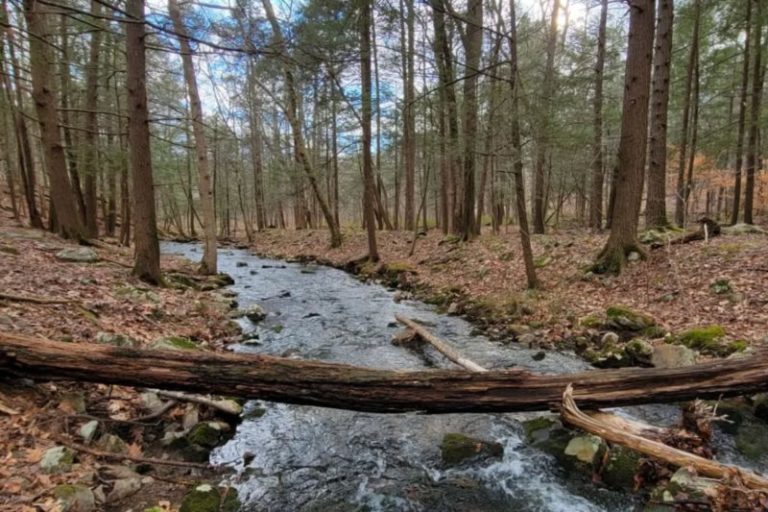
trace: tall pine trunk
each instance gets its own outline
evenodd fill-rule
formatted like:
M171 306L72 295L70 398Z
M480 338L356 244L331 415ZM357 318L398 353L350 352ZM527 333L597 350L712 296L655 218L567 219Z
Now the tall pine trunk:
M362 88L361 122L362 126L363 176L364 187L363 196L363 205L367 236L368 248L368 257L370 261L375 262L379 260L376 237L376 230L374 214L375 190L371 150L372 139L371 128L372 109L371 92L372 87L371 80L371 0L362 0L360 12L360 64Z
M762 30L763 0L756 0L754 39L755 50L754 54L752 92L750 115L750 130L747 148L746 165L746 176L744 206L744 223L753 224L753 218L755 183L755 175L758 169L759 138L760 128L760 117L761 99L763 86L762 51L761 42Z
M595 89L593 101L593 124L594 138L592 151L593 156L590 195L590 227L596 230L602 229L603 213L604 160L603 147L603 90L606 44L606 33L608 0L601 0L601 11L598 31L597 50L597 57L595 67Z
M742 80L740 92L740 102L737 134L734 185L734 193L731 217L731 224L735 224L738 222L741 205L742 175L742 170L744 154L744 142L746 126L746 117L749 80L750 60L750 51L752 24L751 20L752 16L752 0L744 0L746 4L745 31L745 38L743 55Z

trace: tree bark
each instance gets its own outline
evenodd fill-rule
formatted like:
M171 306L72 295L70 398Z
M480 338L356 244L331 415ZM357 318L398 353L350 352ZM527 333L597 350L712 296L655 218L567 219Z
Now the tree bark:
M666 180L668 107L670 92L670 73L672 49L674 10L673 0L659 0L659 10L657 14L657 25L655 39L655 51L653 61L653 82L652 86L650 146L648 169L648 187L646 203L646 228L665 227L669 224L666 212Z
M290 403L385 413L419 411L428 413L537 411L556 408L567 385L572 383L577 387L573 397L584 408L613 407L757 393L768 390L768 363L763 353L750 358L722 360L682 368L602 370L557 375L533 373L520 369L471 373L462 370L400 371L378 370L325 362L225 353L220 354L192 351L161 351L111 347L95 344L59 342L0 332L0 367L8 374L46 380L72 380L215 394Z
M753 214L755 179L755 175L758 168L758 154L760 150L758 141L760 129L760 114L763 79L761 59L762 55L761 37L762 31L763 1L755 0L756 7L755 16L754 52L752 92L750 115L750 130L747 148L746 165L746 176L744 206L744 223L753 224Z
M611 233L593 269L598 272L620 273L628 253L634 251L644 256L646 252L641 247L637 237L638 220L641 202L647 147L648 104L649 100L652 55L654 38L654 20L655 0L638 0L630 4L630 20L621 131L618 155L618 168L615 187L616 195L611 222Z
M691 100L695 63L698 58L698 53L700 22L700 0L694 0L694 24L691 47L690 48L686 76L681 136L679 148L679 158L675 206L675 223L679 226L684 226L686 205L685 206L686 191L685 176L687 149L689 130Z
M98 119L97 115L98 103L99 58L102 51L101 43L103 31L99 28L92 31L89 53L89 61L86 71L86 90L85 153L84 157L86 226L89 237L98 238L98 225L96 184L98 172ZM95 24L97 24L101 15L101 4L95 0L91 0L91 13Z
M405 182L404 197L404 228L409 231L416 228L415 195L415 163L416 159L415 128L414 59L414 47L415 43L414 30L414 0L405 0L406 8L405 14L406 26L402 34L406 41L402 48L404 64L403 148Z
M592 174L590 194L590 227L596 230L602 230L603 212L604 157L603 152L603 90L606 44L606 35L608 0L601 0L601 11L598 32L598 39L597 58L595 66L595 89L593 101L593 116L594 132Z
M362 0L360 11L360 64L362 88L361 109L363 168L363 205L367 236L369 261L375 262L379 260L376 237L376 228L374 214L374 197L375 193L371 149L372 140L371 127L372 110L371 91L372 87L371 70L371 25L372 11L371 0Z
M134 251L134 274L141 279L153 284L158 284L162 282L155 210L155 194L152 170L146 84L145 28L143 23L144 17L144 0L127 0L126 11L136 22L126 24L126 37L128 108L129 113L128 130L131 172L133 187Z
M168 0L168 9L178 38L190 106L197 159L198 177L198 186L202 205L204 240L204 253L201 263L200 272L204 274L217 274L217 264L216 216L212 183L209 168L208 150L202 108L192 58L192 54L186 29L182 20L182 15L176 0Z
M50 34L46 17L41 4L36 0L25 0L24 4L29 33L30 63L33 89L32 93L40 126L41 137L50 183L51 197L56 213L57 226L60 234L66 238L82 241L88 239L75 200L75 194L67 172L64 148L62 143L57 110L57 94L51 75L54 62L50 41Z
M740 101L736 147L735 173L734 180L734 193L731 217L731 224L738 223L739 216L741 205L742 171L744 152L744 143L749 79L751 34L752 0L745 0L746 4L745 33L745 38L743 56L742 81L740 92Z

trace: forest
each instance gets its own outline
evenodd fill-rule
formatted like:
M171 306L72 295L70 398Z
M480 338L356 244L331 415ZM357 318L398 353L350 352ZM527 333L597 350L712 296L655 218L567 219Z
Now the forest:
M0 0L0 462L0 512L473 511L768 511L768 175L765 171L767 111L763 107L768 55L768 5L762 0L124 0Z

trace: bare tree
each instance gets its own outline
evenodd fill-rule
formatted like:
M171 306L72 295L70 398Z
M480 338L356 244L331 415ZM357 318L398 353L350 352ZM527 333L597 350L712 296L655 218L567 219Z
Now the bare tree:
M372 142L371 125L372 111L371 90L372 86L371 81L371 0L362 0L360 12L360 62L362 89L361 119L362 123L363 178L364 184L363 201L364 217L366 226L368 246L368 257L370 261L375 262L379 260L376 238L376 231L374 211L374 197L375 191L372 164L371 146Z
M201 263L200 272L204 274L216 274L217 267L216 217L213 188L209 170L208 151L203 114L192 58L192 53L186 28L183 23L180 9L176 0L168 0L168 8L180 46L182 60L190 107L195 145L198 173L198 185L202 207L204 228L204 253Z
M750 58L752 4L752 0L744 0L746 4L745 29L745 37L743 54L742 75L742 80L740 92L740 102L737 133L735 166L734 189L733 205L731 217L731 223L735 225L738 221L741 205L742 171L744 152L744 143L749 80Z
M593 102L593 116L594 134L591 190L590 191L590 226L598 231L602 228L603 212L604 159L603 150L603 89L606 45L606 28L607 22L608 0L601 0L601 11L598 31L597 50L597 57L595 67L595 88Z
M762 32L763 0L755 0L756 5L755 18L754 53L751 106L750 113L750 128L746 159L746 176L744 206L744 223L753 224L753 212L755 181L755 174L758 167L757 163L758 159L759 145L758 141L760 128L760 116L761 100L764 77L763 75L761 38Z

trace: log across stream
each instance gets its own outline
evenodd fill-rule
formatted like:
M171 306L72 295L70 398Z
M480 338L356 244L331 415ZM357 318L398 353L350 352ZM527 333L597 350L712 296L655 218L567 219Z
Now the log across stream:
M221 269L233 276L241 307L257 302L271 314L258 326L243 324L259 338L230 355L157 355L109 350L73 355L71 343L54 349L72 365L60 377L82 377L86 366L91 380L116 379L123 383L193 391L211 388L224 393L327 407L252 401L234 439L213 453L212 462L231 465L238 473L236 481L241 496L261 510L368 510L591 511L632 511L637 503L631 495L596 489L585 475L566 475L550 457L525 444L520 422L541 413L484 413L468 411L545 410L559 401L565 384L588 365L569 354L549 353L543 361L534 361L535 351L515 346L503 346L472 334L472 326L457 317L444 317L419 302L393 303L391 290L364 284L338 270L261 259L242 251L220 250ZM388 342L396 330L395 313L432 322L430 329L491 372L470 377L434 351L426 353L434 366L426 366L423 358ZM454 432L500 442L505 447L504 458L452 469L441 466L438 448L444 434ZM617 401L614 372L606 372L592 387L594 404L643 403L648 389L660 389L665 400L681 396L695 383L680 375L674 384L638 374L632 377L634 391ZM28 341L5 337L0 352L6 369L15 364L17 370L39 356L27 352ZM677 408L653 405L629 408L625 411L658 425L676 420ZM710 392L716 394L734 378L712 367ZM196 259L201 255L195 246L171 243L163 248ZM460 410L463 414L381 414L361 411L424 411L438 413ZM52 359L44 357L37 374L50 377L54 373ZM116 355L132 361L122 370L110 365ZM160 386L172 377L181 377L182 384ZM521 381L533 387L519 393ZM580 407L588 406L576 397Z

